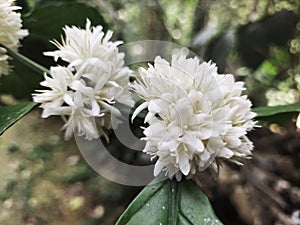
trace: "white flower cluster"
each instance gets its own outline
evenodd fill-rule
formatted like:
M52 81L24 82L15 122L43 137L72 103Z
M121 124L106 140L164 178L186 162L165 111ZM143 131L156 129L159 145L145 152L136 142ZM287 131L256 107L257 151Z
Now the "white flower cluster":
M61 115L66 121L64 128L66 129L65 138L69 139L75 130L80 135L84 135L88 140L103 136L107 138L106 130L119 125L121 119L111 120L112 115L116 118L120 118L121 112L115 106L116 102L130 106L134 103L128 90L129 77L132 72L129 68L124 66L124 54L118 51L118 47L122 42L111 42L112 30L104 34L102 26L91 27L91 22L87 20L85 29L81 29L73 26L64 28L65 38L61 44L56 41L53 43L60 49L52 52L46 52L44 55L53 56L56 62L59 58L68 63L68 67L59 66L50 68L50 75L45 74L45 80L40 84L49 89L37 91L41 93L32 94L34 101L41 104L43 111L42 117L45 118L54 115Z
M16 51L20 45L20 39L22 39L28 35L28 30L22 29L22 22L20 13L14 12L22 7L12 5L14 4L14 0L0 0L0 30L1 28L0 37L0 44L12 50ZM10 69L8 61L9 57L6 53L6 48L0 47L0 75L8 75Z
M154 175L157 176L161 171L165 171L171 179L174 175L179 181L183 175L192 176L198 171L202 171L208 167L217 170L218 166L218 158L227 159L236 163L240 163L239 159L249 157L253 148L252 142L246 136L247 131L251 130L256 123L252 120L256 114L250 111L251 103L242 93L244 82L234 82L233 74L218 74L216 66L211 63L201 62L196 58L188 58L183 52L172 56L171 65L159 56L155 58L154 66L150 65L148 69L140 68L139 72L140 78L132 84L132 90L138 94L144 101L134 112L133 119L144 109L149 110L144 121L149 125L144 131L146 145L143 151L157 159L155 166Z
M144 101L133 113L132 120L144 109L148 110L144 120L148 125L144 130L146 145L143 151L157 160L155 166L154 173L155 177L163 171L171 178L175 176L177 180L181 180L182 176L191 176L209 167L217 172L220 160L225 159L241 165L241 159L250 157L254 144L245 136L255 125L255 113L251 112L251 104L246 95L241 95L244 88L244 82L235 82L233 75L229 74L218 74L216 66L212 63L200 62L198 58L187 58L187 54L182 51L178 54L173 54L171 64L157 55L153 67L150 63L148 69L140 68L137 80L130 85L131 90L141 97ZM55 61L62 60L69 65L65 66L50 67L50 74L45 74L45 79L41 84L47 90L38 90L33 96L34 101L41 104L43 111L42 117L46 118L52 115L60 115L65 119L66 139L70 138L74 132L84 136L89 140L103 136L107 138L106 130L119 126L121 119L111 120L111 115L115 118L121 118L121 113L114 103L118 102L131 107L134 103L128 89L129 77L132 72L129 68L124 66L124 53L119 53L118 46L122 43L110 41L112 34L111 30L104 34L102 26L91 27L91 23L88 19L84 30L73 26L64 28L65 36L61 43L54 41L59 50L44 53L45 55L53 57Z

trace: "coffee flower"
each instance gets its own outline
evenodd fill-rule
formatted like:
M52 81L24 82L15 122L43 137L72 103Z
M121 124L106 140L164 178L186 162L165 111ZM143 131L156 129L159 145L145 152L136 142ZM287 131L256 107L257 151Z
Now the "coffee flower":
M0 37L0 44L12 50L16 51L20 45L20 40L24 38L24 37L28 35L28 31L20 28L22 28L22 22L20 13L14 12L22 7L13 6L14 0L0 0L0 30L1 28ZM8 75L10 69L8 61L9 57L6 53L6 49L0 46L0 75Z
M50 71L50 75L45 75L45 80L40 84L48 90L39 90L40 93L33 94L34 101L40 103L43 110L42 117L45 118L52 115L62 115L66 122L64 128L66 129L65 138L69 139L75 130L79 135L83 135L90 140L102 136L108 138L106 133L109 129L117 127L121 121L121 113L119 109L115 107L116 102L132 107L133 103L128 87L129 78L131 71L129 68L124 66L124 54L118 51L118 47L122 42L114 42L110 41L112 34L111 30L104 34L101 26L91 27L91 23L87 19L86 28L82 29L75 27L65 27L65 40L60 44L56 41L54 42L59 50L44 53L49 56L53 56L56 62L59 58L68 63L68 67L52 67ZM113 116L113 121L110 116Z
M132 90L138 94L145 102L138 107L133 114L132 120L144 109L149 110L144 121L149 125L143 130L145 135L142 139L146 141L144 152L157 159L153 175L157 176L161 171L165 171L171 179L175 175L178 181L183 176L193 176L196 172L205 170L208 166L217 171L219 159L225 159L240 164L241 159L250 157L253 147L252 143L246 136L247 132L251 130L256 123L252 120L256 114L250 111L251 103L242 93L244 82L235 82L232 74L218 74L216 66L210 62L201 62L196 58L187 58L185 54L182 52L172 56L171 65L159 56L155 58L154 66L150 65L148 69L140 68L139 73L139 79L132 84Z

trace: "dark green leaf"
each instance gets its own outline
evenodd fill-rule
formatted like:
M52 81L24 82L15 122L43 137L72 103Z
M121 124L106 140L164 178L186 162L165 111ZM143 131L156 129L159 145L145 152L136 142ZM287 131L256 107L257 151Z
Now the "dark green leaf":
M150 225L154 224L159 225L201 225L210 224L220 225L222 224L215 215L213 210L207 198L204 194L194 182L190 180L185 180L179 183L168 179L163 182L158 183L146 186L142 191L133 201L119 219L115 225L138 225L136 224Z
M29 29L30 33L32 33L38 36L46 38L49 40L56 39L60 39L62 32L62 28L67 25L72 26L72 25L79 26L83 28L85 27L86 19L89 18L93 25L101 25L105 28L107 26L103 18L96 9L88 6L86 4L73 2L53 2L36 8L33 12L24 18L24 27Z
M253 108L253 111L257 113L257 116L255 117L266 117L275 115L284 113L299 112L300 112L300 103L295 103L295 104L276 106L271 106L259 107Z
M78 2L78 0L37 0L37 4L40 5L42 5L51 4L55 2L56 4L56 2L60 3L69 2Z
M37 84L42 78L41 74L46 73L50 73L48 69L40 65L29 59L23 55L14 51L7 49L8 55L15 59L11 62L13 69L9 76L4 76L0 78L0 92L9 94L13 93L14 97L21 99L27 98L31 100L32 91L38 87Z
M0 107L0 135L7 129L15 123L20 119L33 108L36 104L37 103L32 102L29 102L25 103L21 103L17 105L12 105L8 106Z
M7 76L1 76L0 79L0 93L11 94L16 98L18 99L22 99L31 100L31 93L33 93L33 91L39 87L39 83L42 79L43 78L42 74L38 74L33 70L32 69L25 66L19 62L15 60L10 63L13 67L13 71Z
M16 5L22 7L21 10L18 10L22 13L24 13L28 12L29 8L29 5L27 0L16 0Z

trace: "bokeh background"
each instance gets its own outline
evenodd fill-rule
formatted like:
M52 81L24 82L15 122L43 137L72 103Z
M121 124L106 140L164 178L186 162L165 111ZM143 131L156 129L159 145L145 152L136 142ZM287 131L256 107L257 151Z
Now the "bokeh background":
M255 106L270 106L300 103L300 2L296 0L222 0L150 0L146 1L120 0L17 0L15 4L22 5L23 27L29 30L30 35L23 40L20 53L48 68L53 65L53 60L44 56L42 52L56 49L49 41L55 39L60 40L63 25L73 25L84 27L86 18L90 19L93 25L102 25L105 30L110 29L114 30L114 39L128 42L153 39L173 42L188 47L204 60L211 60L217 64L220 73L233 73L237 80L246 81L247 93ZM82 158L74 140L64 141L61 118L40 119L40 111L37 107L2 135L0 141L0 225L107 225L114 224L118 217L142 187L132 187L119 185L106 180L93 171ZM296 123L300 118L296 112L267 118L260 121L263 127L251 132L250 136L255 145L253 159L246 162L244 168L225 164L221 167L219 178L215 181L205 173L199 175L199 183L209 198L220 220L226 225L300 225L300 133ZM14 60L11 75L0 77L0 106L31 100L31 93L38 88L43 76ZM128 150L125 154L118 152L122 146L113 141L112 155L128 163L144 163L145 158Z

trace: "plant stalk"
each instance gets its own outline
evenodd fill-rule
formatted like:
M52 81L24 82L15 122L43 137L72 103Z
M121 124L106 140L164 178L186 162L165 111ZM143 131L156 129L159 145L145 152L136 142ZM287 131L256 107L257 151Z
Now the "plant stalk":
M23 55L8 48L0 44L0 47L2 47L6 49L8 55L17 60L20 62L33 70L38 73L45 73L50 74L50 71L46 68L37 63Z

